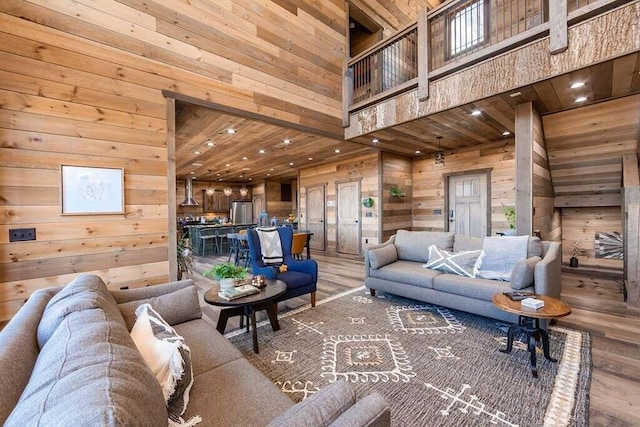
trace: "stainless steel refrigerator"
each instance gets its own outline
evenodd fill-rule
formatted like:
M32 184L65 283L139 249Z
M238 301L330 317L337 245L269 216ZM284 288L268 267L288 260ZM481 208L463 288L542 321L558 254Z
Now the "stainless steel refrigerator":
M234 225L239 224L253 224L253 215L252 202L246 201L233 201L231 207L230 214L231 220Z

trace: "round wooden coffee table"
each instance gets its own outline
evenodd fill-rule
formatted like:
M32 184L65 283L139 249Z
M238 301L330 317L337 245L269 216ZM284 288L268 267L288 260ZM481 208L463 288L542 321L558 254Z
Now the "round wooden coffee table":
M544 307L536 309L521 306L521 301L513 301L506 295L502 293L493 294L492 301L495 306L504 311L518 315L519 319L518 323L511 326L508 331L507 345L506 349L500 349L501 352L508 353L512 350L513 341L514 337L517 332L525 332L528 338L528 349L530 353L530 365L533 376L537 378L537 370L536 345L537 341L542 341L543 352L546 359L552 362L557 362L556 359L551 358L549 351L549 337L547 331L539 327L539 319L552 319L566 316L571 314L571 307L566 303L556 298L543 295L532 295L532 297L544 301Z
M266 280L267 286L260 289L259 293L239 298L229 301L218 296L219 287L215 286L205 293L204 298L205 302L215 306L225 307L221 310L216 329L223 335L229 318L238 315L247 317L247 328L251 327L252 331L253 345L253 349L255 353L259 353L255 313L261 310L266 310L273 331L278 331L280 328L277 316L277 304L275 300L286 292L287 287L285 282L278 280Z

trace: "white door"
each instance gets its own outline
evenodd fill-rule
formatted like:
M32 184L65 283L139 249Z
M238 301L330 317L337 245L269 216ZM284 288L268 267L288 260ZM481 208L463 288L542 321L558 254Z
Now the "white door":
M487 235L487 179L485 174L480 174L476 175L469 175L453 176L449 177L449 230L458 233L465 235L479 237L483 237Z
M261 195L254 195L253 197L252 195L253 217L252 222L256 222L257 223L259 216L259 215L263 210L263 196Z
M356 255L360 253L360 199L360 181L340 183L337 186L337 252Z
M326 250L325 249L325 189L323 185L318 186L307 187L306 192L306 196L307 204L306 208L307 214L307 229L313 234L309 241L309 248L322 251Z

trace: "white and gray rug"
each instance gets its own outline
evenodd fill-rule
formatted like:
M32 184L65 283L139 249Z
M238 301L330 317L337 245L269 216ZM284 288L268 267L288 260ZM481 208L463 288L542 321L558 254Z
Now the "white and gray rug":
M510 355L497 351L505 345L508 324L487 318L382 293L372 297L366 289L359 288L323 301L314 308L306 307L280 315L281 330L274 333L266 321L259 329L260 355L253 353L250 335L237 330L226 335L251 362L297 403L335 380L345 380L353 384L360 396L376 391L384 396L391 406L392 424L399 426L580 426L588 424L588 395L591 372L590 338L588 334L557 327L549 329L551 356L558 359L559 363L548 362L539 350L538 357L539 378L533 378L529 366L529 355L526 345L517 339Z

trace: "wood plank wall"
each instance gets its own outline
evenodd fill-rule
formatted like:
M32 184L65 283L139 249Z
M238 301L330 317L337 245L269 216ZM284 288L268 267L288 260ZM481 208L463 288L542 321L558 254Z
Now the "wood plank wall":
M413 225L412 222L412 163L411 159L388 153L383 153L382 156L382 221L382 241L386 240L400 229L411 230ZM405 197L402 199L395 199L390 196L390 188L396 187L404 191Z
M193 198L200 204L197 206L181 206L179 205L185 198L186 191L184 181L178 180L176 185L177 217L183 217L187 215L198 216L204 216L208 218L218 217L229 217L229 211L209 212L205 212L203 204L203 193L210 185L217 192L222 193L223 189L228 186L233 187L234 193L229 197L229 201L242 200L250 201L252 194L250 188L249 193L246 197L239 196L239 188L243 185L240 183L232 183L210 182L193 180Z
M434 157L429 156L413 162L413 230L443 231L445 217L444 206L445 182L443 174L460 174L469 171L491 168L491 234L509 229L509 225L504 215L504 206L515 206L515 144L512 138L504 141L488 143L465 149L445 152L445 165L436 165ZM442 214L435 214L433 210L441 210Z
M442 3L442 0L348 0L349 6L354 7L363 12L383 29L383 38L387 38L410 24L416 22L419 11L423 8L427 8L430 10Z
M330 165L301 169L299 173L298 187L299 191L299 209L302 218L306 218L306 187L321 185L326 185L325 203L332 200L333 206L326 206L326 230L327 252L337 252L337 221L336 198L336 183L357 179L361 179L361 196L374 198L374 209L367 209L360 206L363 211L361 223L362 227L361 239L363 248L368 244L375 244L380 242L379 232L380 222L378 172L378 154L374 153L357 157L351 160ZM372 211L372 217L366 217L365 212Z
M560 241L562 232L561 227L561 212L559 208L555 208L554 204L555 196L548 161L546 146L541 117L534 108L534 113L532 118L533 138L532 152L533 170L533 212L532 217L533 231L539 231L541 236L542 240L556 241Z
M207 0L173 3L162 0L87 1L3 0L0 4L0 197L3 213L0 228L0 321L12 316L34 289L67 283L79 272L98 272L111 287L149 285L168 279L167 231L168 225L166 103L161 90L171 91L338 135L342 134L341 74L345 53L346 10L342 0L284 2L265 0L218 2ZM59 168L61 163L125 168L125 215L62 217L59 213ZM36 242L8 243L8 228L37 227Z
M287 218L289 213L292 213L297 216L295 194L297 190L297 181L277 181L267 180L265 183L265 193L266 211L269 215L270 220L274 216L279 220L283 220ZM291 184L292 192L292 200L288 202L282 201L281 183L286 183Z

